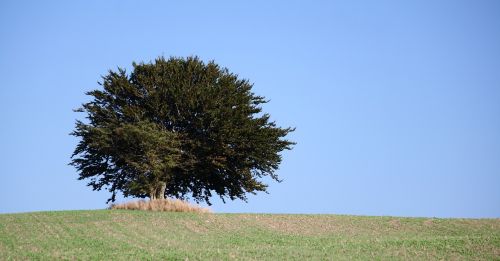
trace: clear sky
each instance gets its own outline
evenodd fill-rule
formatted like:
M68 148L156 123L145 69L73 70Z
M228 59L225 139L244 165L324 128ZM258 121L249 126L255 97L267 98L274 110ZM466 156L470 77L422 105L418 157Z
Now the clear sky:
M270 184L269 193L249 197L249 202L236 201L225 204L216 199L212 208L217 212L324 213L340 214L449 217L500 217L500 1L272 1L17 1L2 0L0 7L0 212L104 208L109 192L95 192L82 181L78 181L76 170L68 164L77 139L68 135L73 129L75 120L84 116L71 110L88 100L84 92L97 88L101 75L118 66L130 69L132 61L149 61L159 56L180 56L197 55L205 61L213 60L254 83L254 92L272 100L264 108L280 126L294 126L298 129L289 137L298 143L292 151L286 152L279 173L284 182Z

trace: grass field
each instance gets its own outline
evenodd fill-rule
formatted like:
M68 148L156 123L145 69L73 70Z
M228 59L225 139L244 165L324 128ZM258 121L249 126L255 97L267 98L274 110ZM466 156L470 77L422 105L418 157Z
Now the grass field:
M47 260L62 259L97 259L102 260L117 259L126 260L149 259L184 260L286 260L391 259L500 260L500 219L445 219L311 215L235 214L209 214L154 212L122 210L97 210L93 211L76 211L42 212L0 215L0 260L37 259Z

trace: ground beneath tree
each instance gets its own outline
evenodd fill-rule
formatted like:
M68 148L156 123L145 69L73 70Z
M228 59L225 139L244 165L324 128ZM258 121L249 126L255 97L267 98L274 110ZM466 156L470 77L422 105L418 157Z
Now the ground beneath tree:
M142 259L197 260L214 259L219 260L272 260L293 259L297 260L352 259L444 259L448 260L463 259L477 259L492 260L500 258L500 219L445 219L347 216L329 215L300 215L183 213L113 210L77 211L42 212L0 215L0 259L97 259L101 260L116 259L121 260Z

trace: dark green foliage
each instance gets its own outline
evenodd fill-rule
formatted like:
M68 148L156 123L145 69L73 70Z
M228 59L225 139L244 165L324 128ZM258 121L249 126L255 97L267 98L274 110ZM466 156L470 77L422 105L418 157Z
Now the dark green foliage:
M212 62L205 64L196 57L165 59L161 56L153 63L133 64L134 70L129 76L122 68L103 77L102 90L96 90L86 93L94 98L77 111L87 113L88 124L77 120L76 130L71 134L81 139L74 152L71 164L77 168L81 179L90 179L89 185L96 191L106 187L112 194L110 200L114 201L117 192L121 191L126 196L160 198L166 196L181 198L190 196L197 201L208 201L214 192L222 198L246 199L245 194L266 190L267 185L259 180L265 175L279 181L275 173L281 161L280 151L291 149L293 143L283 138L294 129L277 127L262 110L260 105L267 102L264 97L258 96L251 92L252 84Z

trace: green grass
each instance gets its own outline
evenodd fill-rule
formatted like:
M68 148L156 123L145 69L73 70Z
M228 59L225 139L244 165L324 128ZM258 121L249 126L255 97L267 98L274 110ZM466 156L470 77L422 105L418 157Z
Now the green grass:
M123 260L151 259L174 260L322 260L356 259L373 260L411 259L426 260L430 259L461 260L500 260L500 219L444 219L315 215L230 214L206 214L108 210L76 211L42 212L0 215L0 260L34 259L39 260L69 259L100 260L118 259Z

